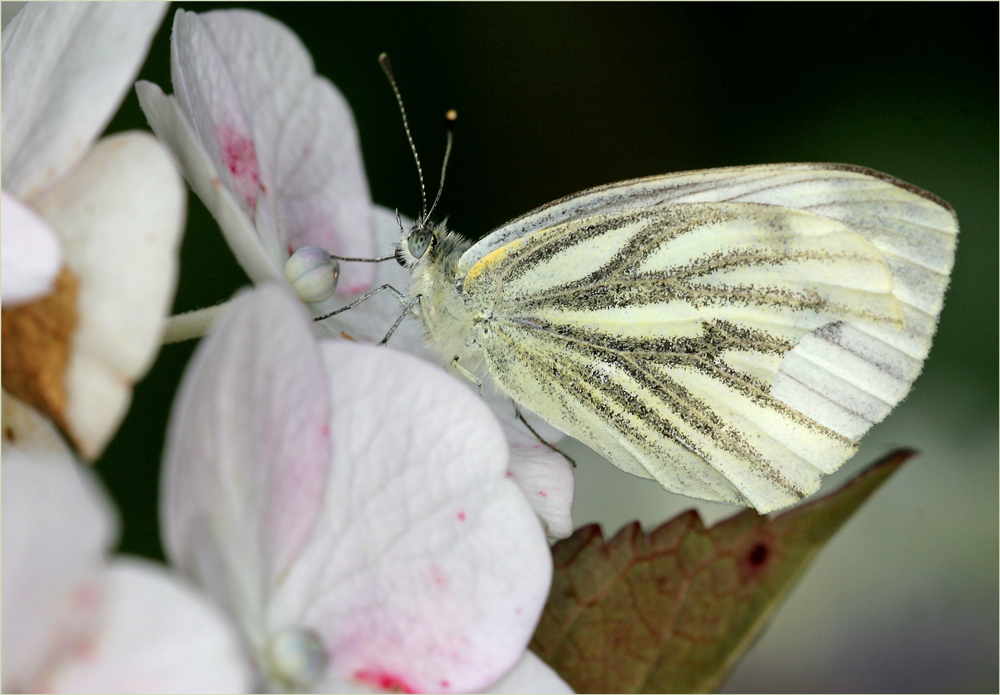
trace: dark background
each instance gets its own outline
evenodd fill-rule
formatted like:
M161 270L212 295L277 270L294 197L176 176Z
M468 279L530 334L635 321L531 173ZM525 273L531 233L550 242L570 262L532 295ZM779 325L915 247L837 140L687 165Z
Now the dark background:
M927 465L988 495L943 497L930 488L910 494L933 529L959 517L962 523L912 550L929 559L959 536L978 540L950 571L967 603L946 611L972 623L899 622L907 635L864 633L864 626L835 623L838 605L810 613L823 599L812 600L792 633L802 643L821 643L834 630L844 634L823 653L836 654L840 644L861 644L859 658L824 666L816 653L761 641L727 687L746 690L995 690L997 686L997 240L998 143L997 4L503 4L274 4L252 6L292 27L313 54L317 71L336 83L355 112L373 200L413 217L419 210L419 187L393 95L375 59L384 50L391 56L430 187L434 188L444 147L443 113L453 107L460 114L448 180L438 217L449 215L449 226L475 239L516 215L569 193L618 180L696 168L790 161L841 161L876 168L935 192L957 208L961 229L957 261L934 349L915 393L892 417L961 418L954 439L989 442L973 452L948 447L944 434L931 443ZM123 513L122 551L162 558L156 527L157 476L169 403L194 343L164 346L153 370L138 386L128 419L97 466ZM175 310L186 310L216 303L247 282L201 203L192 195ZM603 521L609 534L630 517L655 525L666 516L625 503L624 511L601 511L587 486L588 465L581 464L576 522ZM169 91L170 8L140 76ZM132 92L108 131L148 127ZM914 606L950 599L930 589L914 593ZM200 12L231 5L196 3L185 7ZM908 634L942 632L915 645ZM879 551L864 550L872 554L865 567L879 567ZM890 604L905 587L886 589ZM949 629L967 641L956 646Z

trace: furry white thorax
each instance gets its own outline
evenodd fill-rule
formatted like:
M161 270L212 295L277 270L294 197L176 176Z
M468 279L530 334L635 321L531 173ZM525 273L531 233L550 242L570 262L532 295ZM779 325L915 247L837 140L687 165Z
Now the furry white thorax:
M413 310L422 320L428 345L437 353L448 370L464 378L471 372L485 383L492 383L480 349L476 342L475 317L469 312L462 294L463 278L457 275L458 261L471 245L470 241L447 229L443 221L436 229L427 222L424 228L433 231L433 241L422 257L416 258L410 253L407 241L413 231L404 231L398 248L398 255L411 272L408 296L412 300L419 295L420 299Z

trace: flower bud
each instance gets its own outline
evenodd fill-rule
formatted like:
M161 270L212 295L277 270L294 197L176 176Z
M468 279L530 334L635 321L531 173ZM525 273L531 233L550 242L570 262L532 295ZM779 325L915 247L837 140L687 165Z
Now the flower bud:
M270 641L267 658L270 678L291 692L305 690L315 686L323 676L329 657L319 636L313 630L297 628L285 628L277 633Z
M316 247L301 247L286 262L284 273L287 281L301 300L307 303L318 303L330 298L336 289L339 275L339 263L324 250Z

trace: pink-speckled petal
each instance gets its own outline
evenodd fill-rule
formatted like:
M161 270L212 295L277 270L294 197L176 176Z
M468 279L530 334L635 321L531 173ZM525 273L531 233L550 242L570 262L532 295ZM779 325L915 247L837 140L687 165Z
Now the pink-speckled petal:
M409 692L475 692L495 682L517 662L527 645L549 590L551 559L539 520L519 489L507 477L507 446L501 427L481 399L438 368L403 353L340 341L327 341L321 346L331 385L333 460L323 513L310 542L275 595L270 618L273 625L293 624L314 630L323 640L331 659L326 677L362 687Z
M199 140L205 148L223 182L239 203L243 211L252 222L256 222L261 199L270 186L269 172L262 174L257 156L250 119L242 104L232 75L227 73L227 65L214 43L213 38L197 15L179 9L174 19L171 49L172 79L178 104L189 120ZM279 259L277 254L278 240L261 238L262 242L276 263Z
M3 651L2 690L6 692L40 692L44 668L65 655L92 627L101 605L106 555L117 534L117 520L105 495L86 470L82 470L51 423L32 409L3 392L2 497L2 579Z
M265 249L279 269L295 249L313 245L339 255L370 257L373 252L372 207L352 114L344 98L328 80L315 74L311 58L298 37L282 24L256 12L244 10L221 10L200 15L179 10L175 16L172 46L172 73L177 98L225 183L253 223ZM350 264L342 269L340 281L343 295L370 288L375 271L369 264Z
M136 92L141 107L154 133L177 157L184 177L218 223L223 235L239 263L253 282L282 281L284 277L283 268L279 268L267 253L254 226L232 191L223 183L221 175L196 133L190 120L177 103L176 97L166 95L156 84L140 80L136 85Z
M171 559L202 584L237 616L252 643L262 636L263 617L270 585L286 571L305 544L320 514L330 456L330 405L324 367L303 306L285 286L274 284L238 294L197 350L185 374L171 416L164 466L161 513L167 551Z
M102 618L97 629L62 659L46 682L47 692L108 693L247 693L252 686L251 669L237 634L227 618L213 602L163 567L145 560L122 558L113 562L108 571L105 603Z
M567 537L573 533L572 507L574 488L574 476L572 466L566 457L546 446L528 432L522 423L512 424L504 422L504 428L510 448L510 461L508 475L520 488L541 519L549 537L558 539Z

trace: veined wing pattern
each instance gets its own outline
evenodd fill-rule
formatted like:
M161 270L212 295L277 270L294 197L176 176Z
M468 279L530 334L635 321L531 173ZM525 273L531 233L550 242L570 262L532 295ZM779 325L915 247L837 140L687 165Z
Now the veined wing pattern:
M752 505L762 512L783 506L818 488L820 476L837 468L853 453L859 436L905 395L925 356L941 301L927 298L927 278L899 277L900 265L884 247L886 221L858 209L858 190L866 190L870 205L911 216L954 215L905 188L863 174L848 187L835 169L836 183L808 181L802 176L770 189L801 208L755 202L722 202L637 204L633 181L572 196L572 200L602 195L610 202L603 206L591 198L584 208L604 212L589 216L551 212L574 207L563 200L532 213L551 225L527 231L483 255L468 272L463 293L477 320L478 340L495 380L516 400L634 474L655 478L668 489L702 498ZM808 209L831 210L839 197L841 215L823 216ZM772 182L784 175L764 167L753 167ZM744 198L763 195L743 180ZM657 184L651 179L638 182L647 192ZM461 261L477 255L474 246Z

